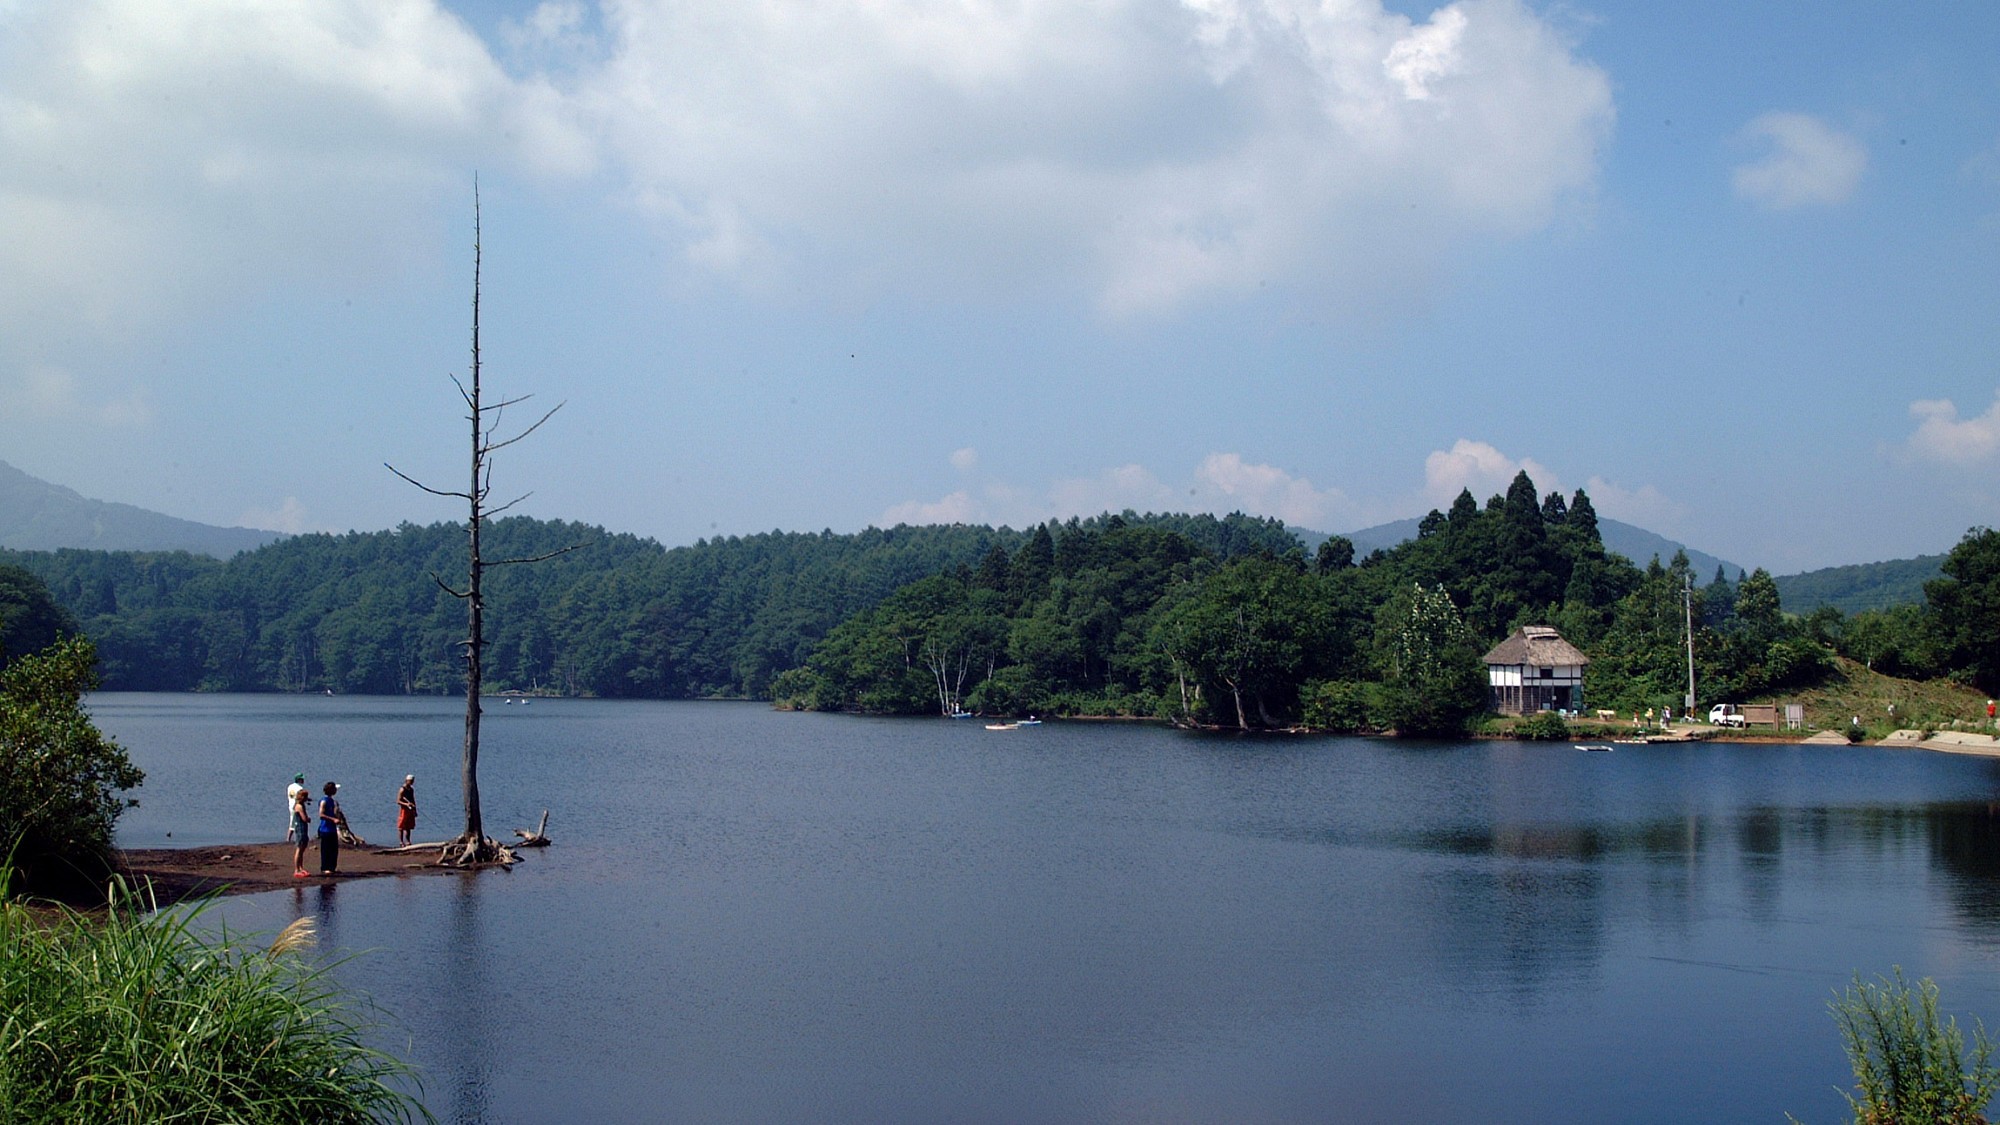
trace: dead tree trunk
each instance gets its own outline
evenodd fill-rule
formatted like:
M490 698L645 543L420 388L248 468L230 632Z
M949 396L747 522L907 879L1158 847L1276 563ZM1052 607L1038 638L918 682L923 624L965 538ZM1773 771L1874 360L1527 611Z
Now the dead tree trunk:
M496 437L506 408L531 398L527 395L488 404L482 397L480 326L482 252L480 207L475 179L474 254L469 385L452 377L468 409L470 429L470 479L465 491L434 489L388 465L391 472L428 493L467 501L469 562L467 586L461 591L434 575L438 585L467 604L468 635L463 644L466 669L466 698L462 766L462 789L465 818L464 834L444 846L445 862L460 864L513 861L510 851L484 835L478 781L484 636L483 572L488 567L540 561L576 549L574 545L533 557L487 560L481 552L484 523L526 499L528 494L491 508L492 454L535 431L562 407L557 405L519 433L504 439Z

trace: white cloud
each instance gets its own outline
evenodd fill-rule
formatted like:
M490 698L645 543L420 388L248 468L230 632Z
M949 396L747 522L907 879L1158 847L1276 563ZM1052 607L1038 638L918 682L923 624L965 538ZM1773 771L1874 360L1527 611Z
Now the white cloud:
M77 0L61 4L0 5L0 333L55 317L71 328L118 329L279 278L373 277L435 244L434 200L463 194L471 168L572 182L596 173L676 242L690 265L748 283L843 295L857 286L977 293L1066 288L1112 312L1151 311L1288 278L1351 297L1429 274L1457 243L1532 231L1566 198L1591 192L1613 115L1608 78L1520 0L1461 0L1414 21L1373 0L1028 0L940 5L929 0L612 0L599 7L556 0L500 22L492 45L436 1Z
M920 527L924 525L987 522L981 513L981 509L968 491L958 490L934 502L908 501L886 509L877 522L881 527L892 527L902 523Z
M1160 480L1152 471L1137 463L1106 470L1095 477L1059 480L1049 489L1047 500L1047 518L1063 518L1121 511L1129 508L1137 511L1160 510L1185 510L1191 506L1183 501L1180 493Z
M1280 519L1294 526L1323 530L1336 526L1335 521L1352 515L1353 507L1340 489L1319 490L1307 479L1293 476L1276 466L1246 463L1238 453L1213 453L1202 461L1195 473L1199 493L1224 499L1220 507Z
M949 458L951 465L960 472L968 472L975 468L978 462L978 455L976 449L968 446L954 451Z
M1670 498L1650 484L1634 489L1627 489L1600 476L1593 475L1587 480L1586 491L1592 501L1592 508L1603 516L1638 525L1660 533L1677 534L1691 513L1686 506Z
M1137 463L1108 468L1092 476L1057 479L1039 491L997 481L983 483L975 490L957 490L936 501L911 500L887 509L878 520L882 525L961 522L1028 526L1048 520L1124 511L1206 511L1221 515L1234 511L1280 519L1296 525L1322 530L1354 515L1353 504L1337 489L1319 490L1310 481L1273 466L1249 463L1236 453L1211 453L1192 471L1188 484L1178 487L1168 484L1150 469Z
M1908 408L1912 417L1918 419L1918 427L1908 440L1909 449L1917 456L1957 466L1972 466L1991 459L2000 451L2000 391L1996 391L1995 401L1983 414L1960 420L1955 404L1949 400L1917 400Z
M566 176L589 168L595 155L561 95L544 79L511 79L461 21L430 3L324 0L275 5L238 0L80 0L70 3L0 8L0 329L13 336L44 323L117 331L205 299L281 278L364 275L407 261L412 247L433 244L428 201L444 192L465 193L472 167Z
M23 416L46 422L84 423L110 430L126 431L142 429L152 424L154 413L149 393L142 387L117 396L105 396L80 385L74 375L66 369L45 365L33 365L18 373L10 380L11 390L3 396Z
M1433 451L1426 457L1424 496L1440 509L1453 501L1461 490L1469 490L1480 501L1496 493L1503 494L1519 472L1526 471L1542 493L1560 490L1560 483L1553 471L1531 459L1513 460L1489 443L1460 438L1450 450Z
M1732 177L1738 196L1777 211L1809 205L1835 205L1851 198L1867 166L1868 152L1858 139L1836 130L1811 115L1788 112L1769 112L1755 119L1740 134L1745 141L1770 144L1770 151L1760 159L1737 166Z
M308 529L307 511L304 505L294 496L288 496L274 509L251 508L237 517L237 524L246 527L283 532L289 534L300 534Z
M690 260L730 273L802 272L820 286L889 281L996 289L1081 283L1102 308L1121 313L1166 308L1209 293L1242 293L1271 278L1304 278L1361 291L1387 274L1422 274L1455 242L1535 229L1566 196L1591 190L1613 114L1608 79L1519 0L1464 0L1416 23L1373 0L1102 0L940 5L929 0L824 0L746 4L738 0L631 0L606 8L605 61L575 84L637 200L683 241Z

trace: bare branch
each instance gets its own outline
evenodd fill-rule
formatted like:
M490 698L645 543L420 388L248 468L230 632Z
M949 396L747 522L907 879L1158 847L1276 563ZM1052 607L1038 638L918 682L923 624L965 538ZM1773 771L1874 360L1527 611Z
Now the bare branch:
M443 497L463 499L472 499L467 493L456 491L449 491L433 488L418 481L385 462L385 467L400 478L426 492Z
M537 421L519 434L504 441L486 446L485 452L489 453L504 448L521 440L533 433L561 409L567 402L559 404L547 412Z
M490 518L506 511L532 496L533 491L522 495L507 503L496 507L490 507L485 510L485 515Z
M469 591L462 592L449 585L434 572L431 577L439 587L452 596L462 600L471 596Z
M473 399L471 393L467 391L464 385L455 374L450 374L449 376L469 408L473 408Z
M581 543L567 546L534 557L515 558L486 562L485 566L509 565L540 562L589 546L590 544Z

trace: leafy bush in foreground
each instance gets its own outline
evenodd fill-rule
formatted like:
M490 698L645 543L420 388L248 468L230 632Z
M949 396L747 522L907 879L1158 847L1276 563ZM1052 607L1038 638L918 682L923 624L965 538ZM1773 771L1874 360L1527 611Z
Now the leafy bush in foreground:
M103 917L64 909L51 921L15 903L0 903L0 1117L11 1123L281 1122L286 1124L430 1120L430 1115L399 1086L414 1079L409 1066L363 1044L368 1024L351 1008L325 973L297 954L312 936L306 919L289 926L269 949L253 949L225 934L211 941L192 928L205 907L147 915L139 895L114 883L111 907Z
M1927 977L1911 988L1898 968L1893 976L1872 984L1859 980L1830 1003L1856 1077L1858 1095L1847 1095L1858 1125L1984 1125L1983 1109L2000 1087L2000 1068L1992 1064L1994 1045L1980 1025L1975 1025L1971 1055L1954 1018L1939 1019L1937 985Z
M95 686L95 651L87 639L63 639L0 670L0 860L11 860L23 890L40 894L95 891L109 873L114 823L127 804L119 794L141 784L144 776L115 742L96 729L82 705L83 693Z

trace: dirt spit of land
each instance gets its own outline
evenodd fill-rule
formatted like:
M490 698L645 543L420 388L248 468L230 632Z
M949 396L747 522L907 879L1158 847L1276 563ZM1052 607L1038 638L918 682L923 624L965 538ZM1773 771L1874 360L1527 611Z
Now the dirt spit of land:
M175 849L128 849L117 852L118 871L135 884L150 882L156 899L161 905L208 893L243 894L344 880L426 874L466 874L467 869L439 865L437 851L396 852L368 845L340 848L337 875L320 875L317 843L308 846L305 867L311 874L305 878L293 878L293 845L286 843L257 843Z

